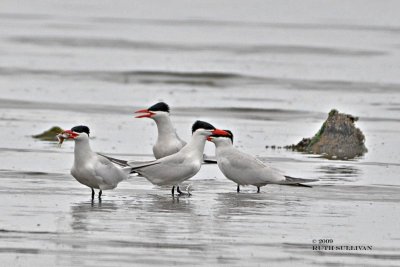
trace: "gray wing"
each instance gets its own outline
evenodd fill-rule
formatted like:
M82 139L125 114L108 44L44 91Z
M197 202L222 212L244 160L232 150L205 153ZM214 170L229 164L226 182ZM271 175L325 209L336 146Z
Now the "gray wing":
M127 178L128 178L128 175L126 174L120 169L113 165L111 161L104 157L98 155L97 160L94 166L94 173L96 177L99 181L100 189L111 189L116 187L118 183Z
M230 162L233 168L242 169L252 169L250 170L266 168L266 166L263 162L258 159L257 158L250 155L242 152L236 149L233 149L224 155Z
M136 162L128 162L129 165L133 167L136 171L147 179L154 184L159 185L171 185L178 184L179 182L189 178L196 174L200 168L201 162L197 163L189 160L183 155L177 153L154 161L142 162L140 165Z
M161 159L157 160L149 161L128 161L127 163L132 169L133 170L144 168L149 166L156 165L162 163ZM163 157L162 159L164 159Z
M125 160L123 160L107 156L103 154L99 153L96 153L99 155L103 157L120 166L124 167L128 166L127 161Z
M268 166L264 163L255 157L242 152L233 148L218 156L217 161L218 161L218 165L226 177L240 184L244 184L261 185L269 183L278 183L285 180L285 178L281 173L274 169Z
M135 169L143 168L154 165L163 165L161 166L170 165L175 165L183 163L185 159L185 156L180 153L176 153L156 160L146 161L128 161L128 165Z
M318 179L310 179L298 178L289 176L285 176L286 180L280 184L287 185L291 185L307 187L313 187L309 185L307 185L301 184L303 183L316 182L320 180Z

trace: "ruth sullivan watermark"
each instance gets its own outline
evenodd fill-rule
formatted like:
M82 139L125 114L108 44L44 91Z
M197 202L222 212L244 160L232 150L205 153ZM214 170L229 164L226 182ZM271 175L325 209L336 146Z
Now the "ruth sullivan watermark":
M335 244L333 239L313 239L312 242L312 250L315 251L369 251L373 250L373 246L369 245L347 244L349 245L339 244Z

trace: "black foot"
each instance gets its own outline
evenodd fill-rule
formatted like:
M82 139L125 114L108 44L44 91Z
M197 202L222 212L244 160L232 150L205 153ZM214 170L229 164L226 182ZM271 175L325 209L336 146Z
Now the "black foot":
M187 193L182 192L179 187L178 185L177 187L177 191L179 195L179 196L186 195L191 196L191 194L189 192Z
M260 193L260 188L261 187L257 186L257 193Z
M95 194L95 192L93 188L91 188L92 192L92 196L91 197L93 201Z
M172 197L173 195L174 197L175 187L175 186L173 186L171 190Z
M102 190L100 190L99 193L98 198L101 199L102 194Z
M177 191L179 195L182 195L183 193L180 189L179 185L178 187L177 185Z
M240 185L237 185L237 193L241 192L240 191Z

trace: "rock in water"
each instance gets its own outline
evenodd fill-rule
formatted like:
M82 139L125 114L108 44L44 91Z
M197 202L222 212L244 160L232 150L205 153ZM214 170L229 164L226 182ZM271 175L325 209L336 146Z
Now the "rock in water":
M34 135L31 137L36 138L45 141L58 141L57 136L59 133L63 132L63 129L57 126L55 126L42 133L37 135Z
M354 122L358 120L358 118L348 114L340 113L334 109L329 112L327 120L323 124L321 128L315 136L311 138L303 138L298 144L287 147L298 151L324 155L329 158L336 159L348 159L363 155L368 150L365 146L365 136L359 128L356 128Z

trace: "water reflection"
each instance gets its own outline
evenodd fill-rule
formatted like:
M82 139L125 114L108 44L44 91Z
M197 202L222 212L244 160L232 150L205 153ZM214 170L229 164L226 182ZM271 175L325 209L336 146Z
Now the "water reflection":
M240 216L245 215L266 215L270 216L274 215L285 216L304 216L304 212L308 213L310 208L307 204L303 203L302 199L296 194L291 191L294 190L306 190L303 194L307 194L308 190L301 188L286 187L275 185L268 192L256 193L253 194L249 193L226 193L218 194L216 208L218 216L232 216L236 215Z
M359 179L358 178L362 173L361 168L360 170L357 166L351 165L325 165L318 167L317 171L324 174L321 178L321 180L328 181L336 181L355 182Z
M180 197L173 197L168 194L161 195L153 194L145 195L145 198L141 200L140 208L140 213L137 218L140 222L141 232L144 233L147 239L155 241L161 238L168 240L174 240L182 238L188 238L190 239L193 233L200 232L203 226L196 212L196 206L192 202L191 197L184 196Z
M232 192L227 193L223 193L219 194L216 200L218 201L217 207L220 215L229 215L238 214L244 212L250 212L258 209L267 207L269 204L268 202L262 194L240 193Z
M193 213L193 205L191 205L191 198L188 196L172 196L168 194L164 195L151 194L146 196L146 200L145 207L148 211L153 212L161 212L188 213Z
M71 213L72 217L71 228L77 231L88 231L88 226L90 225L88 222L92 217L100 219L102 217L108 215L103 213L109 213L114 212L119 209L119 205L114 203L115 202L98 200L93 201L86 201L78 203L71 207Z

